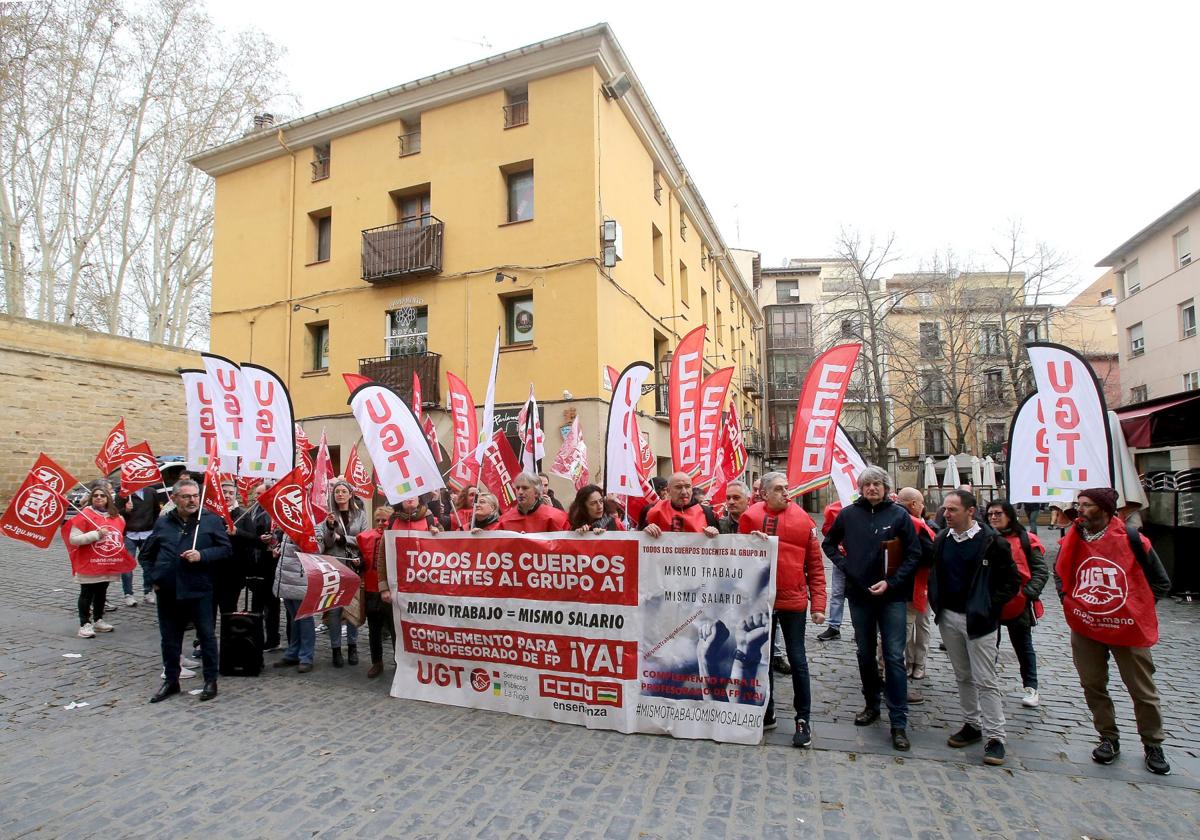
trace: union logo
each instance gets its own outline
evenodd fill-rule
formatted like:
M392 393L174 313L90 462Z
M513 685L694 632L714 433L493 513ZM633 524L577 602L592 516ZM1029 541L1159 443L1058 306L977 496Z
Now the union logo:
M92 545L93 549L96 554L102 557L111 558L119 557L124 552L124 545L123 540L120 534L117 530L109 528L101 528L102 538Z
M299 529L304 528L304 489L298 485L292 484L279 492L273 497L272 512L276 519L282 522L286 522L294 528Z
M143 454L134 454L126 459L122 466L122 482L129 482L152 481L157 480L158 468L153 458Z
M64 488L65 480L61 474L48 466L43 465L35 468L32 473L39 481L58 493L62 493Z
M105 449L105 453L110 459L119 457L126 451L126 438L118 431L113 434L108 441Z
M1079 567L1072 596L1089 607L1089 612L1096 615L1107 615L1117 611L1125 604L1128 596L1128 585L1126 573L1117 563L1099 556L1089 556Z
M62 518L63 506L58 495L46 486L30 485L19 492L15 500L16 515L26 526L40 528Z

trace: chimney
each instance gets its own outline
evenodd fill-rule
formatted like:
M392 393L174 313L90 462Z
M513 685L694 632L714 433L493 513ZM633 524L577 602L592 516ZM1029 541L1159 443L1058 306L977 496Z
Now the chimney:
M264 112L263 114L256 114L253 119L254 126L255 130L259 130L273 126L274 122L274 118L273 114Z

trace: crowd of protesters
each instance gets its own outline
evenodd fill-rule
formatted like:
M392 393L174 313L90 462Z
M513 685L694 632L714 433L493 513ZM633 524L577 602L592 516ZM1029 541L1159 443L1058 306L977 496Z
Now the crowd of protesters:
M775 729L774 673L792 678L797 748L813 743L810 677L805 641L808 622L826 627L814 637L824 645L838 640L848 603L864 704L853 723L866 728L879 720L886 705L893 748L908 751L908 707L925 699L911 685L926 678L934 624L951 667L962 713L961 726L946 742L955 749L983 743L983 763L1002 765L1007 741L1003 698L997 671L1002 632L1006 631L1019 665L1025 708L1040 705L1034 629L1044 613L1042 594L1052 575L1069 626L1072 657L1099 739L1092 758L1110 765L1120 754L1120 739L1108 683L1111 658L1132 699L1147 768L1157 774L1169 773L1151 649L1158 637L1155 603L1169 591L1168 576L1148 540L1118 515L1116 492L1106 487L1081 491L1075 506L1056 512L1063 535L1055 567L1051 570L1034 522L1027 531L1013 505L1000 498L982 506L968 486L947 492L937 511L926 511L924 494L914 488L893 489L886 471L870 465L859 475L856 501L828 506L819 525L789 495L786 475L771 472L749 486L737 479L728 484L718 513L682 472L652 482L660 498L632 522L620 502L593 484L584 485L565 509L549 489L547 476L523 473L514 480L515 503L505 512L494 495L474 486L368 511L346 480L330 482L327 515L315 529L321 553L338 558L362 578L362 591L351 605L316 616L298 617L308 584L296 550L256 502L268 484L255 485L244 505L232 481L222 487L234 526L201 509L199 485L186 474L176 481L164 506L152 488L121 498L103 478L92 483L87 507L64 526L78 585L79 636L87 638L114 630L105 617L108 584L122 581L126 606L137 605L133 572L98 576L79 573L83 557L104 541L120 540L142 568L142 601L157 608L163 666L162 685L150 700L156 703L180 692L180 681L204 672L200 701L217 696L217 616L237 610L240 598L265 619L264 650L281 652L273 667L309 673L318 659L318 635L326 635L332 667L358 666L359 626L366 624L370 659L366 678L378 678L385 668L385 635L394 650L396 639L382 535L387 530L483 532L487 531L600 533L636 529L655 540L667 531L778 538L776 593L771 628L771 697L764 714L764 729ZM1106 569L1116 569L1128 586L1123 601L1130 620L1106 621L1094 604L1103 597ZM195 631L192 660L182 645L189 627Z

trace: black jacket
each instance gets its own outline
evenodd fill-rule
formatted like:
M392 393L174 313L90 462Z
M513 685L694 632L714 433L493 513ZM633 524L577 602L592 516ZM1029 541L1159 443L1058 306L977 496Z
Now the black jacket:
M222 518L206 511L201 511L198 525L195 516L184 522L176 509L158 518L151 536L141 553L141 559L149 580L178 599L197 598L213 592L214 571L217 563L227 561L232 555L232 546ZM181 553L191 549L197 526L196 548L202 557L198 562L190 563L181 559Z
M146 488L136 492L131 496L118 500L118 507L125 521L126 532L143 532L152 531L159 516L162 507L158 494L154 488ZM132 510L126 511L125 506L126 501L131 503Z
M846 576L846 595L850 600L859 602L875 599L886 601L911 600L914 575L922 557L922 549L909 513L905 508L887 499L875 505L861 497L839 512L822 544L823 551ZM893 576L887 579L888 587L883 596L875 596L867 591L869 587L884 579L885 564L882 542L899 537L905 550L903 560Z
M1019 592L1019 580L1017 568L1007 541L988 525L981 529L982 540L978 542L977 555L974 560L975 567L966 601L966 625L969 638L974 639L996 632L1002 607ZM945 541L950 537L950 528L939 533L934 542L934 565L928 581L928 598L936 622L940 622L941 616L938 587Z
M740 516L736 517L727 513L726 515L719 517L717 526L720 534L737 534L739 528Z

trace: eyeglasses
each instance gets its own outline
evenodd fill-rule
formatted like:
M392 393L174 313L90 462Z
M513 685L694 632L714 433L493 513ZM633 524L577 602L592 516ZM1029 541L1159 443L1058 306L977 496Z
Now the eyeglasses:
M1005 511L999 510L988 511L987 515L989 518L1005 516Z

